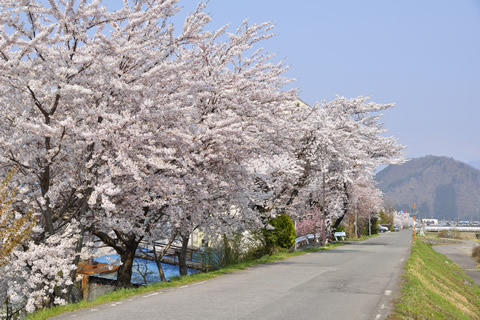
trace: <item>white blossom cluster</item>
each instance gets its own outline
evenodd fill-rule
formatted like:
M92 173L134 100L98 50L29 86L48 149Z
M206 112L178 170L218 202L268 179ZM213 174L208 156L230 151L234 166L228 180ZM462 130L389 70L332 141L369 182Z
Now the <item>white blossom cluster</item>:
M24 248L19 248L12 253L13 258L10 263L2 268L2 277L0 281L0 297L4 302L7 298L11 308L21 310L24 308L26 312L32 312L39 308L53 304L65 304L66 300L63 298L67 292L67 286L72 285L72 271L76 269L75 265L71 263L71 258L75 253L75 245L78 237L71 233L74 230L69 230L61 235L54 235L48 238L44 243L36 244L33 241L26 243Z

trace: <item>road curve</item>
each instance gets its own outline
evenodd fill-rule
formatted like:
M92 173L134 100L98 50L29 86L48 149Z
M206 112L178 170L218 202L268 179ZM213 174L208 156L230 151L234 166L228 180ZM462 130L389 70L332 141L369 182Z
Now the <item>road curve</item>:
M91 320L96 319L210 319L355 319L384 319L390 311L391 300L399 290L400 277L404 263L409 255L411 243L411 231L406 230L400 232L383 234L365 241L357 242L331 250L313 253L224 275L211 280L182 287L161 290L115 303L111 303L62 315L53 319Z

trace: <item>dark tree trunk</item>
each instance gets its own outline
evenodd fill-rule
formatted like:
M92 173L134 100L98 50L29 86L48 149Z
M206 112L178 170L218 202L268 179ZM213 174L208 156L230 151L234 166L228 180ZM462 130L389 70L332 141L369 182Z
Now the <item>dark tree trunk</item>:
M179 268L180 276L184 276L187 275L187 265L186 261L187 257L187 250L189 238L189 232L186 236L182 236L182 245L181 249L179 253Z
M345 214L343 214L343 215L336 219L332 227L332 229L333 231L337 229L339 227L345 216Z
M121 255L121 264L117 272L117 287L122 287L122 288L131 286L131 282L133 263L138 245L138 242L132 241L130 245L125 248Z
M131 280L133 264L134 259L137 248L143 237L137 238L135 235L131 234L126 235L114 230L116 235L116 239L101 231L97 230L92 230L92 233L98 237L106 244L115 249L115 250L120 256L122 263L117 272L117 287L131 287Z
M229 265L231 263L230 245L229 247L228 240L226 234L223 235L224 253L224 259L223 263L225 267Z
M340 225L346 214L348 213L350 200L350 195L348 191L348 187L346 183L344 183L343 187L346 195L346 198L343 203L343 215L338 218L337 219L333 225L332 227L332 231L335 231Z

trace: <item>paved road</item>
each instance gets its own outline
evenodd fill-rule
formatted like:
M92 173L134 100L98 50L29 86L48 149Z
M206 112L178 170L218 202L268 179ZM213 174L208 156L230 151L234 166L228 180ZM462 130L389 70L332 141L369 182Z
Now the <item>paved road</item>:
M440 245L434 245L433 248L438 252L444 255L462 268L467 275L476 283L480 286L480 271L477 267L477 264L474 259L471 255L474 247L480 245L474 241L463 241L459 243Z
M251 319L382 319L389 313L391 299L399 290L399 284L404 262L408 258L411 238L411 231L403 231L398 233L389 233L364 241L340 247L334 250L312 253L271 264L258 266L247 270L225 275L208 281L174 289L167 289L122 301L63 315L54 319L107 319Z

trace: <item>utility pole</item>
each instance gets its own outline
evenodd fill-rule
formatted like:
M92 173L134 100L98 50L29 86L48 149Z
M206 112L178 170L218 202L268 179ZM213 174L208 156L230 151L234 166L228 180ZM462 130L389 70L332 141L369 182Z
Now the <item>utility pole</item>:
M414 243L416 240L416 216L414 213Z
M356 238L358 238L357 225L357 199L355 198L354 202L354 206L355 222L355 232Z
M369 225L369 236L371 236L371 214L370 212L368 217L369 219L368 218Z
M416 216L415 212L416 206L414 202L414 242L416 242Z

